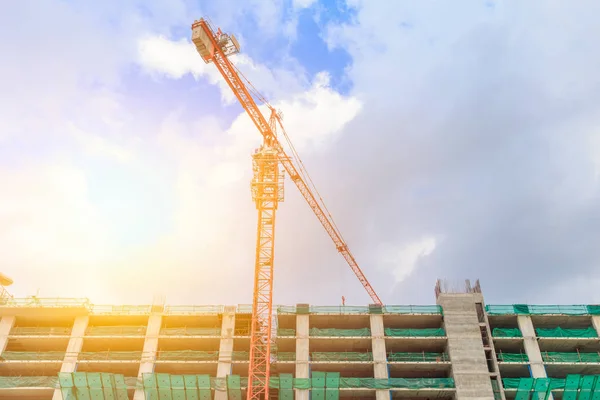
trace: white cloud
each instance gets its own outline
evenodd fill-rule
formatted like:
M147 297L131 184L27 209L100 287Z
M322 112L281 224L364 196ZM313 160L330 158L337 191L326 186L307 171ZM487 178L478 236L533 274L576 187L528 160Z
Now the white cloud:
M312 7L318 0L293 0L293 7L296 9L303 9Z
M394 277L396 283L401 283L414 272L420 261L434 252L438 244L438 240L432 236L427 236L417 240L413 241L400 247L389 244L382 245L378 253L379 262L382 268L390 270Z

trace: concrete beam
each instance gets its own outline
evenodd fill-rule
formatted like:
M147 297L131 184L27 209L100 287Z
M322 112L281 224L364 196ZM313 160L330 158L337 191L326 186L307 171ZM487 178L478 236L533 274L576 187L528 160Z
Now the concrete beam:
M14 325L16 318L15 316L3 316L0 320L0 356L4 351L8 343L8 339L10 332Z
M303 314L296 315L296 351L295 378L310 378L309 359L309 315ZM298 400L308 400L310 391L307 389L295 389L296 394L295 399Z
M379 314L372 314L370 317L370 326L372 338L372 352L374 364L374 378L379 379L389 379L387 362L384 327L383 315ZM390 400L390 391L385 389L376 390L376 400Z
M220 346L219 349L219 359L217 369L217 377L221 378L225 378L231 373L232 367L232 357L234 344L235 318L236 306L226 306L224 310L222 321ZM227 400L227 391L216 390L214 398L216 400Z
M138 379L142 378L144 373L151 373L153 372L158 349L158 340L162 324L162 315L157 313L158 314L151 314L148 321L143 349L142 361L141 361L138 374ZM145 394L143 388L136 388L134 395L134 400L145 400Z
M76 371L78 356L81 351L86 330L88 326L89 320L89 316L80 316L75 319L64 360L63 361L60 372L67 373L71 373ZM63 398L62 393L60 389L55 389L53 396L53 400L62 400Z

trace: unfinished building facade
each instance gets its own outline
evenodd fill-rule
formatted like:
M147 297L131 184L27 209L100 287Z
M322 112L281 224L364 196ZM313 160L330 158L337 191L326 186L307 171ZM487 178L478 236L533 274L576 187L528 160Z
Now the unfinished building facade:
M415 306L392 305L378 306L316 306L304 304L277 307L274 352L272 360L271 397L286 400L387 399L527 399L531 398L600 399L600 305L557 306L515 305L486 305L478 285L459 292L446 291L438 285L435 305ZM93 306L86 300L42 299L12 299L0 307L0 398L15 399L240 399L246 395L251 306Z

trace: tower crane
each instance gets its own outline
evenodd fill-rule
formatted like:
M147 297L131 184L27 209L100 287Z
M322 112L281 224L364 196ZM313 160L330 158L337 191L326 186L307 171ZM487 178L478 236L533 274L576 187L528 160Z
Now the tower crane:
M251 184L251 190L258 214L250 347L247 396L248 400L268 400L271 353L273 268L274 259L275 220L278 203L283 201L283 188L284 174L287 173L335 244L337 250L345 259L375 304L383 304L360 268L314 186L284 129L281 116L258 92L254 94L267 105L271 113L268 123L249 91L256 90L242 75L228 57L239 52L240 46L234 35L223 33L220 28L215 31L209 22L203 18L192 23L192 40L198 52L205 63L213 63L217 68L264 139L261 146L253 154L253 176ZM278 127L290 146L293 157L288 156L277 136Z

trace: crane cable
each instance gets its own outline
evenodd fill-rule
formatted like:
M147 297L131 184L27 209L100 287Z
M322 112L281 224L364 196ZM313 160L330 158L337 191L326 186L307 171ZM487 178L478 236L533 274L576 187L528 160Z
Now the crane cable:
M343 237L323 199L320 193L316 187L302 160L297 152L286 131L279 116L277 116L277 120L286 141L291 150L293 156L298 162L300 167L299 172L303 177L305 182L309 183L312 189L317 196L321 206L329 218L329 221L335 229L336 233L344 244L346 243ZM255 87L251 82L235 64L231 63L238 74L248 84L250 92L255 96L258 101L272 109L275 109L268 101Z

